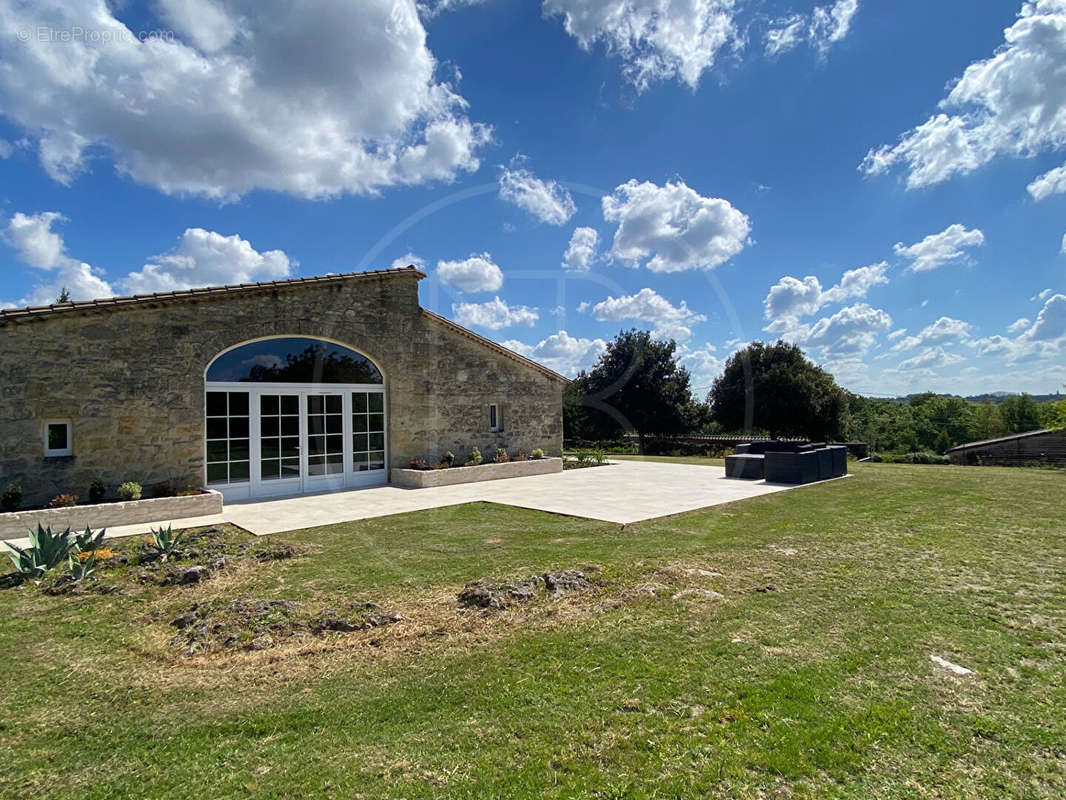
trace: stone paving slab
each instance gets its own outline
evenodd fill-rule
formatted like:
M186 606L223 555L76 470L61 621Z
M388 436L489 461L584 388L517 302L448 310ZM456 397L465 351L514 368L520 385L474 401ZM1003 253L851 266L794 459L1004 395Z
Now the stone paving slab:
M221 514L174 520L169 524L182 528L230 522L257 535L261 535L474 502L490 502L615 523L627 524L796 488L790 485L726 478L723 467L634 461L613 461L610 465L540 475L434 488L406 489L390 486L227 504ZM117 527L108 531L108 537L140 534L167 522Z

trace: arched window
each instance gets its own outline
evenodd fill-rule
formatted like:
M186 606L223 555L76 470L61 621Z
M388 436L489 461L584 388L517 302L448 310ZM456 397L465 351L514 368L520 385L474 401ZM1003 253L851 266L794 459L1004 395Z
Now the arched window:
M243 345L226 352L215 359L208 368L206 378L208 382L311 383L383 384L382 373L369 358L351 349L331 342L303 337L287 337L262 340Z

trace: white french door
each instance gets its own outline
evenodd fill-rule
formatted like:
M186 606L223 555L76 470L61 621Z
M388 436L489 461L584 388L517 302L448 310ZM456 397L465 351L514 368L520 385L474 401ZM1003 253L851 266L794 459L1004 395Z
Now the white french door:
M233 384L207 383L205 452L207 484L221 491L227 500L297 494L380 484L387 482L385 406L384 388L379 385L339 385Z

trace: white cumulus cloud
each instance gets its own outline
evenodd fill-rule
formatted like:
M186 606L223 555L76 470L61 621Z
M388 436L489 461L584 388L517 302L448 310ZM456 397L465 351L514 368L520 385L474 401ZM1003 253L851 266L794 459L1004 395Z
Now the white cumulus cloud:
M1055 194L1066 193L1066 165L1052 169L1039 176L1027 186L1027 190L1034 200L1039 202Z
M1066 337L1066 295L1056 294L1048 298L1044 306L1038 314L1033 324L1022 336L1028 341L1047 341L1058 340Z
M130 273L120 282L124 291L133 294L178 290L204 286L233 284L283 279L290 276L291 264L289 257L281 250L257 252L248 241L235 234L229 236L199 228L190 228L185 230L175 248L150 260L139 271Z
M590 369L598 360L608 345L605 340L598 338L591 339L571 336L565 330L561 330L532 345L516 340L509 340L502 343L505 347L534 360L564 375L573 376L582 370Z
M168 194L194 194L230 200L258 188L311 198L374 193L388 187L449 180L479 167L478 150L491 139L491 129L468 119L467 104L452 85L440 78L413 0L363 0L351 3L301 3L294 0L196 0L192 3L163 0L156 6L160 18L144 20L175 32L176 36L141 39L121 22L105 0L71 0L38 4L0 0L0 39L11 44L0 53L0 110L35 143L42 166L54 180L69 185L86 167L88 153L109 155L119 173ZM17 32L42 26L67 31L78 28L100 32L100 36L61 44L44 40L16 41Z
M511 306L497 296L493 300L481 303L460 303L452 305L453 315L457 322L468 327L479 327L495 330L517 325L525 325L532 326L539 318L538 309L525 306Z
M1016 320L1015 322L1008 326L1007 330L1009 333L1016 334L1028 329L1033 322L1027 317L1023 317Z
M404 255L393 260L390 265L390 269L395 269L404 268L408 266L414 266L421 269L425 266L425 260L412 252L409 252Z
M862 356L875 344L879 335L891 330L892 318L886 311L871 307L866 302L844 307L829 317L823 317L810 326L803 326L788 333L788 338L804 346L823 348L827 356L853 355Z
M807 42L820 53L824 54L831 45L844 39L849 32L852 20L858 10L858 0L839 0L831 5L816 6L809 15L793 14L774 20L767 31L765 38L765 54L772 57L791 50L803 42Z
M926 368L944 367L959 363L965 360L963 356L945 351L942 346L927 348L918 354L900 362L896 369L903 371Z
M768 323L765 330L772 332L783 332L797 327L802 317L815 314L825 305L844 302L851 299L864 298L873 287L888 283L887 262L881 262L846 271L839 282L827 290L823 290L821 283L816 276L806 276L801 280L791 276L784 276L772 287L764 301L764 318Z
M613 193L602 198L603 215L607 221L618 223L610 252L611 257L633 266L643 265L653 272L675 272L694 269L713 269L739 253L748 243L751 226L749 218L724 199L703 197L681 181L660 186L650 182L639 183L634 179L617 187Z
M522 160L515 160L510 167L502 167L498 181L500 198L517 206L528 212L543 222L554 225L563 225L573 217L577 209L569 192L554 180L545 181L538 178L529 170L520 166Z
M550 17L560 16L566 31L586 51L601 41L609 54L620 57L624 78L641 93L655 82L677 79L695 90L703 73L713 67L720 50L742 47L743 37L735 22L736 0L544 0L543 13Z
M985 242L984 233L978 229L967 229L964 225L956 223L951 225L940 233L928 235L920 241L906 247L901 241L894 246L894 250L897 255L910 261L909 269L918 272L934 270L948 263L962 259L966 254L964 249L982 246Z
M632 295L617 297L610 296L595 305L582 303L578 311L589 311L598 321L617 321L632 319L652 324L656 328L651 332L658 338L672 338L678 341L686 341L692 336L691 326L706 320L706 316L692 311L684 300L676 307L652 289L644 288Z
M893 345L892 350L897 351L909 350L924 346L965 342L969 339L973 331L973 326L965 321L945 316L941 316L933 323L922 329L918 334L900 339Z
M718 356L716 347L708 343L700 347L693 347L683 344L678 345L677 355L681 364L689 370L691 377L691 387L698 398L704 396L717 376L721 374L726 361Z
M96 299L115 295L112 287L91 265L67 255L64 241L61 235L52 230L53 224L66 220L59 212L43 212L36 214L17 212L11 217L3 231L3 240L16 251L18 259L45 274L44 278L36 283L29 294L16 302L17 306L53 304L65 288L72 300Z
M871 175L882 174L900 163L906 168L908 188L917 188L941 182L956 174L966 174L1002 155L1026 156L1066 146L1066 0L1037 0L1023 3L1016 22L1004 31L1004 43L988 58L971 63L940 102L940 111L918 126L904 133L896 144L870 150L859 169Z
M567 269L582 271L588 271L596 261L599 242L599 236L597 231L590 227L577 227L573 232L563 259L562 266Z
M500 289L503 283L503 272L493 261L490 253L479 254L473 254L464 260L440 260L437 266L437 275L443 283L464 292L493 291Z

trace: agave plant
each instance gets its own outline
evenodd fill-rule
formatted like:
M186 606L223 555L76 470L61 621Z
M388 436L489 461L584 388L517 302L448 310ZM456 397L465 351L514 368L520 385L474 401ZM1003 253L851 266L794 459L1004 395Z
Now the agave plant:
M70 528L60 533L53 533L50 526L46 528L38 524L37 531L29 531L31 546L24 549L7 542L2 542L16 570L22 575L33 578L39 578L58 564L69 558L72 544Z
M73 554L68 557L68 561L71 574L74 580L78 582L83 581L92 576L95 571L95 553L90 553L89 557L83 562Z
M86 552L95 550L102 542L106 532L106 528L100 530L94 533L88 526L83 533L73 533L72 546L77 552Z
M165 528L151 529L152 544L160 554L162 560L167 560L173 553L182 540L183 536L182 532L174 533L171 526L169 525Z

